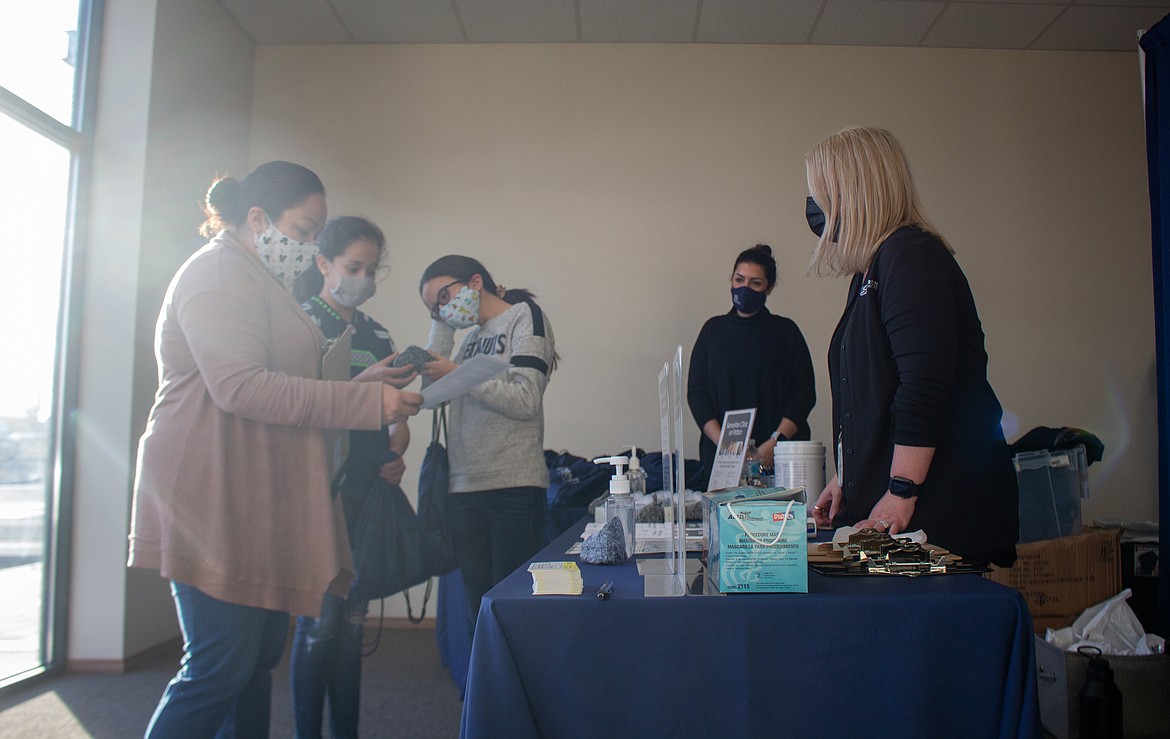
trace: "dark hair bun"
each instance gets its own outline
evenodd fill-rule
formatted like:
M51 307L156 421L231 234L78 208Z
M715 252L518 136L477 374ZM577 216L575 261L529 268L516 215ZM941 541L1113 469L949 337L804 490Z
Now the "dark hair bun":
M208 213L230 220L233 215L239 200L241 187L239 181L231 177L223 177L213 181L206 194L206 203Z
M752 248L762 251L768 255L772 255L772 249L769 244L757 244Z

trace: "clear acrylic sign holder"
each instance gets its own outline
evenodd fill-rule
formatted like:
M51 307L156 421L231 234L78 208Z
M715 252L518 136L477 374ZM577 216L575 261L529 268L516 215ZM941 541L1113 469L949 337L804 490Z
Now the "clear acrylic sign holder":
M659 374L660 425L663 456L663 492L669 504L664 505L665 533L665 549L663 558L639 561L639 572L644 575L644 594L648 597L669 597L686 595L688 578L685 536L685 461L683 453L683 429L682 346L678 345L672 359L665 364Z

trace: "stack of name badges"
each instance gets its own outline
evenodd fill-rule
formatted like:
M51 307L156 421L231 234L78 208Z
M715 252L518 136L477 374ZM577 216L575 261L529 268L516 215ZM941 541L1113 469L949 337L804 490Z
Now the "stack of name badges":
M531 574L533 579L533 595L580 595L583 589L583 582L580 571L576 563L571 560L561 562L534 562L529 565L528 570Z
M708 576L721 592L747 592L808 593L806 517L803 488L765 488L745 487L704 493L704 526L708 547Z

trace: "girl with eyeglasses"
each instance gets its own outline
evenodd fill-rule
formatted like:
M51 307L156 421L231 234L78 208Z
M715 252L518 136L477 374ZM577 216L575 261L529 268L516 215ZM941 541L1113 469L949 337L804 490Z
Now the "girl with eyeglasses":
M451 467L450 516L457 560L460 566L473 625L483 594L539 550L544 542L548 477L543 450L544 421L543 396L557 359L554 336L548 318L527 289L507 290L497 284L481 263L467 256L447 255L429 265L420 280L420 295L434 322L428 347L435 358L421 372L433 382L452 371L462 362L484 353L510 363L509 370L450 402L448 449ZM448 358L454 346L454 331L470 328L454 360Z

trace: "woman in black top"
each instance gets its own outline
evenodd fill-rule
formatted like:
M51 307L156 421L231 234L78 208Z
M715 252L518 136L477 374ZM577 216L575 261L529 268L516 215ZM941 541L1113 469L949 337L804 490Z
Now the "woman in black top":
M388 367L397 350L386 328L357 308L374 295L385 243L382 231L367 219L345 215L330 221L321 232L316 268L308 270L294 284L294 294L327 339L336 339L352 326L350 360L352 380L383 380L402 387L415 378L413 369ZM291 655L291 686L297 738L321 737L325 702L328 695L330 735L337 737L358 737L363 630L368 602L325 594L319 617L298 616ZM372 431L349 431L348 454L335 482L343 503L348 533L352 540L354 528L376 476L393 485L400 485L405 468L402 458L410 441L409 427L402 423Z
M805 158L809 190L806 211L810 226L820 238L812 263L817 274L852 275L845 310L834 333L829 352L837 471L812 510L820 526L869 526L894 533L922 528L930 541L974 561L1011 565L1019 523L1016 478L1001 426L1002 408L988 381L984 336L970 288L948 245L925 220L904 153L895 139L883 129L848 128L819 142Z
M693 416L701 430L700 455L706 480L710 475L725 411L756 407L753 435L765 466L771 468L774 448L777 440L808 440L811 434L807 419L815 403L815 381L809 350L801 331L791 319L770 313L764 304L776 284L776 263L769 246L761 244L742 252L736 259L731 278L732 308L728 313L713 317L704 324L692 351L688 375L687 401Z

